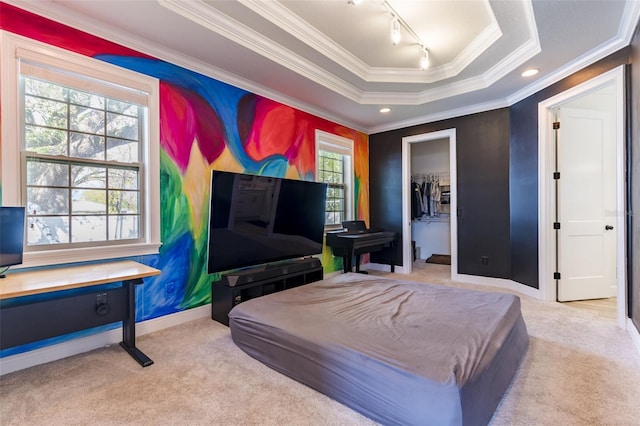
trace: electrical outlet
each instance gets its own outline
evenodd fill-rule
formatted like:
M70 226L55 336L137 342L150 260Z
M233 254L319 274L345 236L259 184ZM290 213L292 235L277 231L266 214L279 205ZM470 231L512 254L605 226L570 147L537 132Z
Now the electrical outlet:
M168 298L173 298L176 292L176 286L175 281L171 281L165 284L165 296Z
M487 256L483 256L482 255L481 260L482 265L486 265L485 266L489 264L489 257Z

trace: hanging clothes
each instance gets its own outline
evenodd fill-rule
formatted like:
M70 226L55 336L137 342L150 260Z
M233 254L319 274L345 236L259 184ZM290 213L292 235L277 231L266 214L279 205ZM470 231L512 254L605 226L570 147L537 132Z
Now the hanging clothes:
M422 215L422 198L421 194L420 185L416 182L412 180L411 187L411 203L412 219L419 219Z

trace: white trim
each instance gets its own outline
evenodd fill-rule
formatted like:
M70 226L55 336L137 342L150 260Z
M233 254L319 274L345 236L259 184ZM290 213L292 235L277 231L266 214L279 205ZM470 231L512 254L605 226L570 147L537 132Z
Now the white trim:
M370 127L368 131L370 135L372 134L395 130L444 120L493 110L511 106L504 100L499 100L468 106L451 110L438 112L392 123Z
M146 104L148 108L146 136L147 143L144 147L144 162L141 169L145 180L143 184L144 207L146 214L143 220L145 228L145 241L141 243L116 245L78 249L64 249L45 251L25 251L23 264L19 267L29 267L63 263L97 260L152 254L157 254L161 245L160 226L160 171L159 158L160 154L159 133L159 80L155 78L82 55L4 31L0 31L0 40L3 56L0 72L1 76L0 87L0 102L2 106L1 154L2 162L1 178L2 188L2 205L21 205L20 165L21 161L19 141L21 141L20 132L18 76L20 71L18 58L26 58L45 64L51 64L55 67L103 81L133 88L145 92L147 99Z
M97 21L93 21L67 8L62 13L58 7L51 2L43 2L27 3L14 0L5 0L5 2L27 11L40 15L52 20L123 46L195 72L247 91L284 104L316 116L361 132L366 133L366 129L361 124L350 122L327 111L314 106L233 74L212 65L185 55L131 34L124 35Z
M402 231L403 242L402 253L403 268L404 273L411 273L413 260L411 245L411 201L410 196L411 190L410 186L411 170L411 149L410 144L430 141L447 138L449 142L449 152L450 162L449 166L450 184L450 209L451 213L450 218L451 248L451 278L456 281L458 274L458 263L457 254L458 250L457 239L457 169L456 128L403 137L402 142Z
M0 376L9 373L37 365L42 364L118 343L122 340L122 326L115 329L89 336L79 338L7 357L0 358ZM136 335L140 336L202 318L211 316L211 304L168 315L137 323L136 328ZM128 356L124 350L122 350L123 355ZM154 354L148 354L152 360Z
M556 285L552 278L555 258L555 236L552 227L554 209L552 167L554 163L553 151L551 145L553 141L552 118L551 110L573 99L611 84L615 84L616 98L616 109L615 126L616 130L617 204L616 231L617 235L617 325L624 329L627 316L626 272L625 240L626 241L624 160L625 156L625 107L624 64L620 66L539 103L538 110L539 141L538 146L538 199L539 209L538 213L539 267L539 287L543 300L556 301Z
M635 346L639 353L640 353L640 332L630 318L627 318L626 324L626 328Z
M369 262L361 266L361 270L372 270L386 272L390 272L390 265L386 264L376 263ZM408 274L411 272L406 272L406 269L402 266L395 265L394 269L394 273Z
M362 91L351 84L320 67L312 62L279 44L270 40L254 30L202 1L172 0L157 0L160 5L175 13L200 25L290 70L354 101L358 100L362 96Z
M426 70L403 68L371 67L364 62L298 16L289 9L278 2L268 2L257 0L238 0L243 5L274 24L334 62L339 64L354 75L367 82L408 83L429 83L456 76L461 72L503 35L492 8L487 0L482 0L490 23L467 44L463 51L450 62L444 65ZM531 39L538 39L531 5L525 12ZM506 56L511 64L517 60L517 56L512 53Z
M452 281L457 281L475 285L495 287L512 291L536 299L540 300L541 296L539 290L519 283L512 280L463 274L456 274L456 279L452 277ZM389 265L377 263L370 263L366 264L366 270L371 270L389 272ZM404 274L411 274L402 266L395 266L395 273Z
M348 194L346 194L345 199L347 203L345 220L352 220L355 216L355 188L354 147L355 141L351 139L317 129L315 131L315 178L317 181L319 164L319 150L322 149L349 157L349 161L345 163L345 182Z
M459 108L376 126L364 126L360 123L352 122L321 109L300 101L196 59L188 57L181 52L173 51L131 34L122 35L112 28L97 21L93 21L69 9L62 11L52 2L35 2L27 3L14 0L4 0L9 4L40 15L77 29L177 65L259 95L291 106L300 110L364 133L371 134L447 119L510 106L629 44L635 30L635 25L640 15L640 2L628 1L625 8L618 34L612 40L555 72L540 79L516 93L507 97ZM531 26L531 16L526 23ZM369 98L367 102L373 102L374 98ZM386 96L382 101L388 104ZM436 99L426 99L431 102Z
M554 72L536 81L530 85L507 97L508 104L512 105L530 96L574 73L588 66L630 44L632 38L637 24L640 18L640 2L636 1L627 1L623 10L621 23L619 29L618 34L607 42L590 51Z
M342 270L339 270L325 274L323 274L323 279L327 279L343 274L343 272Z
M514 291L536 299L541 300L541 295L539 290L508 279L478 276L463 274L458 274L456 281L478 285L495 287Z

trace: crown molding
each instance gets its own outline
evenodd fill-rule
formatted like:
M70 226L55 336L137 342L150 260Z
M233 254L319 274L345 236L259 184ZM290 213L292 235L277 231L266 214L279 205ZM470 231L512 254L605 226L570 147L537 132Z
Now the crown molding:
M625 47L629 45L633 36L636 26L640 19L640 1L627 1L623 13L623 17L617 35L609 41L602 44L562 67L507 97L510 106L567 77L572 74Z
M409 119L381 125L369 127L367 130L369 135L389 131L396 130L413 126L444 120L463 116L492 110L510 106L504 98L498 100L476 104L464 107L426 115Z
M400 121L374 126L364 126L335 115L233 74L206 63L138 37L123 33L113 28L87 18L53 2L6 0L4 2L91 34L196 72L253 93L361 132L371 134L485 111L498 108L510 106L602 58L628 45L634 33L636 24L640 15L640 2L635 1L627 2L617 37L595 49L552 74L548 75L506 98ZM488 76L477 77L436 89L427 90L417 94L399 93L354 92L351 101L362 104L382 104L397 105L407 101L407 105L418 105L488 87L489 82L499 79L499 68L508 66L501 63L490 70ZM536 28L530 0L527 2L530 13L529 27ZM463 86L458 91L454 88L458 85ZM524 44L520 49L526 51Z
M359 124L329 113L325 110L313 106L248 80L204 62L163 46L150 42L146 39L126 33L92 20L88 20L87 17L70 10L61 11L59 7L50 2L7 0L2 0L3 2L90 34L167 62L201 74L208 77L289 106L366 134L366 128Z
M237 0L243 5L309 46L324 56L342 67L363 81L368 82L391 83L431 83L456 76L501 37L502 33L494 13L488 1L483 1L491 22L463 51L458 54L454 60L447 64L425 70L414 68L371 67L328 37L277 1L251 0Z
M261 16L334 62L340 65L353 74L361 78L369 72L370 68L362 61L311 25L277 1L251 0L238 0L239 3Z
M358 89L288 49L270 40L238 21L222 13L200 0L158 0L159 4L167 9L227 38L271 60L292 71L352 100L357 102L362 92Z
M486 88L528 59L540 51L539 43L531 1L527 1L524 9L529 33L529 39L505 59L485 73L479 76L416 93L400 92L369 92L363 91L324 70L319 69L316 65L278 44L270 40L236 20L222 13L200 0L157 0L160 5L270 59L287 68L359 104L420 105L455 95L462 94ZM241 0L242 4L254 11L321 52L334 52L340 50L348 58L348 53L300 19L278 2L266 2L254 0ZM415 77L420 76L419 80L423 83L430 82L423 71L413 70L401 73L398 69L381 69L377 69L390 80L397 80L396 74L403 74ZM476 49L502 34L492 12L493 24L472 47ZM474 55L465 48L461 61L472 60ZM444 68L435 70L443 76L455 71L448 71Z
M488 87L542 51L534 12L531 0L524 3L525 10L524 13L526 25L529 35L528 40L515 50L508 56L496 64L483 75Z

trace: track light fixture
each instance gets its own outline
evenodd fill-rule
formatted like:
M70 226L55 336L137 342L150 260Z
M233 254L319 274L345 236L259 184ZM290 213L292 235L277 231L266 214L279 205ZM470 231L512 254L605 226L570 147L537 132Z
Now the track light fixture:
M394 16L392 19L391 24L391 40L393 44L394 45L398 45L401 40L400 22L398 18Z
M422 70L426 70L429 66L430 61L429 60L429 53L427 49L423 46L421 46L421 50L420 67Z
M393 45L398 45L402 38L401 27L416 41L416 44L420 46L420 67L422 70L426 70L430 64L429 52L420 38L416 33L397 13L391 5L388 0L382 0L382 4L391 15L390 37ZM355 5L360 4L363 0L347 0L348 5Z

